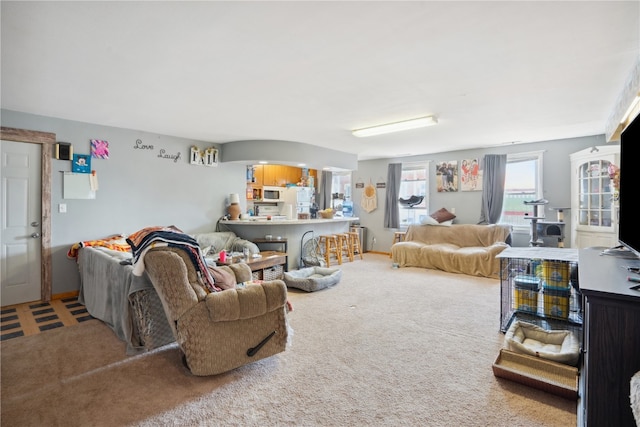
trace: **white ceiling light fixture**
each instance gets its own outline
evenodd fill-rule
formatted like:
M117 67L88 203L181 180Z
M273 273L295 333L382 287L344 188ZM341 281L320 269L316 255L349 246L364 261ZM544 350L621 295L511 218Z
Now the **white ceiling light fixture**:
M395 132L425 127L434 125L438 123L436 116L427 116L414 119L375 126L361 129L353 130L352 134L357 137L363 137L372 136Z

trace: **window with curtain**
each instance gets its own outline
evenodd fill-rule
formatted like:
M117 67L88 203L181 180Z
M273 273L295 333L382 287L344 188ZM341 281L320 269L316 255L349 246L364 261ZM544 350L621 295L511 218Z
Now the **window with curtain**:
M525 205L524 201L538 200L543 198L542 183L542 174L543 152L531 152L529 153L508 154L507 159L504 198L502 213L499 223L512 225L516 229L529 229L531 221L526 218L525 214L532 214L532 206Z
M400 217L400 224L401 228L405 228L412 224L419 224L424 216L428 214L429 205L428 196L429 181L428 180L428 162L418 163L403 164L402 171L399 198L405 200L409 200L422 197L422 202L411 206L405 203L398 202Z

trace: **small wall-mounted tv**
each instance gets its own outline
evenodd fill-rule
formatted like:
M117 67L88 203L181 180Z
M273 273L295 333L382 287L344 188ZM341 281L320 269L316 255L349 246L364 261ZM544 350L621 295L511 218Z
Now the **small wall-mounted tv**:
M630 123L621 134L620 147L620 175L619 198L618 237L619 243L633 252L640 258L640 225L638 221L640 215L636 208L637 202L633 197L640 192L636 186L640 185L637 168L640 157L640 115L637 115Z

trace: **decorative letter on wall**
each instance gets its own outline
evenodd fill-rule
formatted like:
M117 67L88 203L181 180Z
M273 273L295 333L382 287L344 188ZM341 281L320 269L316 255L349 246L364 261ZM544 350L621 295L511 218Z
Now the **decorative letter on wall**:
M205 152L204 161L205 166L216 167L218 166L218 151L216 148L210 147Z
M219 152L217 148L211 147L205 150L206 151L202 151L197 147L192 145L190 152L191 152L190 159L190 163L194 165L203 165L211 167L215 167L218 166L219 158Z

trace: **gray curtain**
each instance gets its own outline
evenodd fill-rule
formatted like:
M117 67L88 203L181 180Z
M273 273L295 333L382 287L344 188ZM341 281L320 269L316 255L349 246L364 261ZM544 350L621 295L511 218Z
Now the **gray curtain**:
M319 184L318 197L317 204L319 209L322 210L331 207L332 197L331 193L332 187L332 172L328 171L321 171L321 176Z
M385 208L384 215L384 228L399 228L399 212L398 201L401 181L402 173L402 163L390 163L388 167L386 190Z
M499 221L501 214L503 205L507 158L506 154L501 155L484 155L482 162L483 175L482 202L479 224L494 224Z

